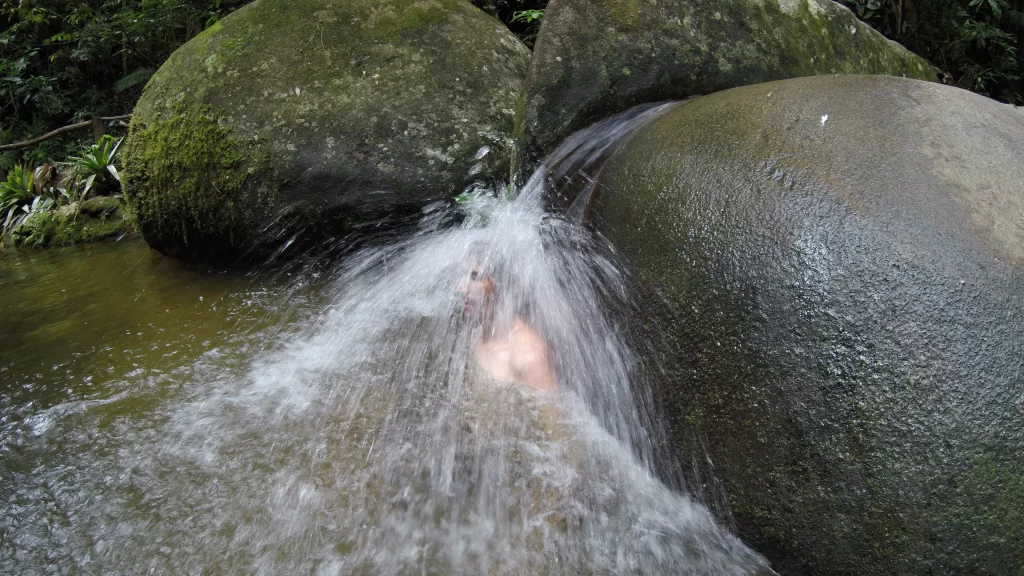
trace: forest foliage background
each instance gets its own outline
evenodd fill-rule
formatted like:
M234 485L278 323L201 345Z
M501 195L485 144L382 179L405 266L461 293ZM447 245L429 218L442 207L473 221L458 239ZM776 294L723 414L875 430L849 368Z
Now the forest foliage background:
M250 0L0 0L0 144L24 140L67 124L97 116L113 116L130 113L145 83L159 65L180 45ZM1024 59L1020 50L1024 40L1024 0L843 0L858 17L931 62L944 73L943 81L1010 103L1024 104ZM531 47L539 25L537 10L543 10L547 0L472 0L476 5L501 20ZM65 158L75 152L91 137L87 130L53 139L30 148L0 154L0 175L18 163L36 165Z

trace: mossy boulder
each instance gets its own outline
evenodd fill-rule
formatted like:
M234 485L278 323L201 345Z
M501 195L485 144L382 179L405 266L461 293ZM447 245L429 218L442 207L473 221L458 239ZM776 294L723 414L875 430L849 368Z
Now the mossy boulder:
M681 103L640 130L608 161L593 209L594 223L632 266L647 296L649 339L653 363L668 357L657 390L677 452L688 454L704 445L715 470L742 538L769 558L780 574L847 575L1023 574L1024 562L1024 166L1024 115L982 96L938 84L881 76L833 76L795 79L733 89Z
M107 196L96 196L98 197L89 198L79 203L77 207L79 213L89 217L96 218L112 217L120 218L123 216L122 203L118 198Z
M127 233L128 227L121 200L110 197L95 197L82 202L64 206L50 212L39 212L28 217L22 226L11 235L11 240L15 245L25 247L66 246L92 242Z
M257 0L212 26L175 52L150 80L137 106L124 152L126 194L145 240L159 251L185 259L216 262L261 261L287 245L293 250L459 193L470 179L506 179L515 108L528 66L529 50L497 21L463 0ZM485 145L491 152L476 158Z
M666 0L550 0L537 41L527 84L527 92L515 130L524 166L529 167L551 151L571 133L595 121L640 103L682 99L735 87L786 78L825 74L882 74L936 80L934 67L858 20L847 8L829 0Z

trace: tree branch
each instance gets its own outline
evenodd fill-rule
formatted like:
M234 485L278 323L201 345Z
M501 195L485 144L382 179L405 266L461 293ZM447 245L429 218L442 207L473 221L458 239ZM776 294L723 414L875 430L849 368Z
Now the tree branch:
M4 152L28 147L52 138L64 133L80 129L90 128L92 125L92 120L85 121L59 128L36 138L25 141L4 145L0 145L0 152ZM121 120L130 118L132 114L109 117L101 117L100 120L107 121Z

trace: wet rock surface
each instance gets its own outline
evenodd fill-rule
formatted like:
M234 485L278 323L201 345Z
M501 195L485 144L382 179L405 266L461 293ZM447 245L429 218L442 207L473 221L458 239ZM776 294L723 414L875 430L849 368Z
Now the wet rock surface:
M137 105L125 151L125 192L137 215L141 232L151 247L183 259L215 262L264 261L284 245L294 251L319 241L459 193L471 179L507 179L510 136L530 51L496 20L461 0L297 0L260 0L238 10L182 47L157 71ZM485 145L491 152L477 159L476 155Z
M1017 574L1024 560L1024 298L1024 118L1009 107L968 92L931 83L880 76L808 77L739 88L684 102L644 128L608 162L593 220L629 262L649 292L647 329L664 357L672 357L658 391L678 452L690 452L703 443L728 500L739 536L769 558L778 573L826 575Z
M787 78L825 74L882 74L936 80L934 69L922 59L889 40L859 20L846 8L829 0L712 0L695 3L688 0L551 0L535 48L524 105L517 122L516 132L525 167L532 167L571 133L599 119L641 103L681 99L744 85Z

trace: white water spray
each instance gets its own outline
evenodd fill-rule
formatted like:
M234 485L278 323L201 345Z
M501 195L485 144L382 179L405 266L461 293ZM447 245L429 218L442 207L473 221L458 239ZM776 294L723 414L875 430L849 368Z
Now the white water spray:
M500 200L483 190L468 194L461 226L441 228L430 214L414 237L365 249L350 257L320 299L319 310L284 328L269 351L255 354L244 373L212 367L197 370L199 381L189 401L174 405L155 430L121 451L116 462L140 486L138 499L85 501L83 520L108 543L78 555L78 565L101 571L155 571L283 574L617 574L743 575L771 573L763 559L718 525L706 508L655 479L650 423L633 356L607 309L625 298L625 281L604 250L582 227L544 211L546 178L571 179L659 109L650 108L605 122L567 142L513 200ZM495 381L479 368L473 352L480 320L463 314L459 286L469 272L467 262L476 262L496 281L498 317L519 317L545 340L558 384L557 393L536 392L520 384ZM582 191L592 191L585 175Z

